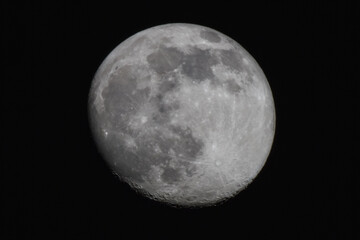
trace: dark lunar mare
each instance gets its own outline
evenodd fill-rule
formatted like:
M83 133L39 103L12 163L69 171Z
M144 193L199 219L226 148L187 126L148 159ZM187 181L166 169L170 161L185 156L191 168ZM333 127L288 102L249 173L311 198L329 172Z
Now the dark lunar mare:
M234 79L230 79L226 80L223 84L223 88L224 86L225 90L231 94L236 94L240 93L243 89L236 83Z
M214 80L214 75L212 71L211 66L212 66L218 63L218 61L215 57L211 55L210 50L203 50L199 48L193 47L190 54L186 54L184 57L184 63L182 66L182 73L189 77L189 78L194 80L196 82L200 82L206 79Z
M181 168L183 168L187 176L192 176L196 170L192 162L196 160L201 155L204 144L201 140L194 138L190 129L181 129L181 127L175 126L169 126L169 129L178 137L171 137L159 131L152 135L142 137L134 140L138 147L131 148L127 147L126 143L121 135L114 134L110 134L106 141L108 142L105 146L108 159L115 159L117 165L115 167L120 176L124 176L125 178L129 178L136 183L140 183L149 180L147 176L152 166L158 166L164 170L161 176L162 180L170 184L180 181L183 177L180 171ZM159 149L158 153L155 149Z
M180 170L183 167L187 176L190 176L194 173L195 169L192 163L194 161L201 155L204 144L201 140L194 138L190 129L182 129L179 127L171 125L167 127L178 137L172 137L164 134L160 131L153 135L145 138L141 140L141 146L136 150L137 154L143 158L149 165L160 166L164 171L161 176L163 181L171 184L180 181L182 177ZM155 148L159 148L159 152L155 152ZM172 165L176 165L175 169Z
M161 80L159 84L159 91L157 95L149 99L149 88L137 90L136 73L132 66L124 66L117 69L109 78L108 86L103 89L102 94L104 101L105 110L100 117L105 120L105 126L102 126L109 132L102 145L102 150L106 155L105 159L109 159L116 162L115 170L117 174L138 184L148 180L149 172L152 166L158 166L164 170L161 176L163 181L172 184L181 181L183 175L180 170L183 169L187 176L191 176L196 169L192 163L201 154L204 143L193 136L190 128L186 128L170 125L170 113L180 108L178 102L165 103L164 99L167 94L176 90L179 86L178 79L173 74L163 72ZM150 134L144 134L144 129L136 130L132 129L129 125L129 121L132 116L136 115L141 106L146 103L149 103L155 106L156 111L153 113L153 117L147 127L152 128L156 126L160 129L164 127L173 133L176 137L170 136L158 130L154 131ZM125 135L131 136L134 140L135 146L128 146ZM162 70L171 68L162 68L161 65L155 65ZM158 153L154 149L159 149Z
M150 92L150 88L140 89L136 89L137 84L133 69L133 66L126 65L117 69L109 77L108 86L103 89L101 95L104 100L104 105L105 109L101 114L95 111L97 114L93 117L97 119L96 122L104 124L101 126L94 126L93 128L98 139L104 138L103 133L101 129L104 129L109 133L104 141L99 141L98 145L100 146L101 152L105 155L105 159L114 160L116 164L115 168L118 175L126 178L130 178L137 182L143 181L142 176L143 172L149 170L150 168L136 153L127 148L124 139L124 134L132 135L136 134L128 125L130 117L136 113L140 106L148 97ZM113 166L113 162L109 163Z
M166 73L175 69L181 64L183 60L184 54L175 48L173 47L167 47L163 45L160 45L158 50L154 52L147 56L147 60L151 68L155 70L158 74L162 74Z
M242 56L238 51L232 50L220 50L220 54L221 62L226 66L230 67L230 69L233 69L238 71L241 72L245 70L243 64Z
M232 71L233 70L240 72L246 73L247 75L246 81L244 83L245 85L249 84L250 85L252 84L253 80L252 78L254 74L253 72L248 69L250 68L246 66L243 60L243 54L236 50L221 50L219 54L221 61L224 65L229 67Z
M221 37L215 32L211 30L202 30L200 33L200 37L210 42L217 43L219 43L221 41Z
M150 88L140 89L136 89L137 84L136 81L136 77L134 76L132 66L125 66L120 68L115 72L109 78L108 86L104 88L102 92L102 96L104 100L105 111L104 113L107 117L108 123L109 123L108 127L113 131L128 131L128 125L129 117L133 114L139 109L140 105L144 100L148 98L150 92Z
M161 119L166 120L164 121L169 120L169 115L171 111L179 109L179 104L176 100L170 103L165 103L164 99L168 93L178 90L180 86L179 80L176 74L172 73L161 74L161 79L158 88L158 92L155 97L150 98L150 102L154 103L157 107L159 110L159 114L155 114L155 121L159 122Z

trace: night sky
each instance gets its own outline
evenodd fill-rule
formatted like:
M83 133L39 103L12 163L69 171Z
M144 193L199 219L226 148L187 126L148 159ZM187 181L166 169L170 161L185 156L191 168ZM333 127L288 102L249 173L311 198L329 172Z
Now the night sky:
M42 1L32 2L1 1L1 54L3 61L1 83L1 114L0 209L0 239L231 239L359 239L359 169L354 165L360 158L355 152L360 143L359 125L360 86L359 82L360 4L343 1L273 1L263 2L247 1L238 5L215 1L202 4L168 1L166 5L134 1L126 6L118 2L94 1ZM275 139L268 161L256 179L240 194L219 206L200 209L181 209L171 208L138 195L113 175L98 152L89 129L87 110L87 99L92 78L104 58L120 43L137 32L156 25L175 22L192 23L206 26L221 32L237 41L256 59L266 75L274 96L277 118Z

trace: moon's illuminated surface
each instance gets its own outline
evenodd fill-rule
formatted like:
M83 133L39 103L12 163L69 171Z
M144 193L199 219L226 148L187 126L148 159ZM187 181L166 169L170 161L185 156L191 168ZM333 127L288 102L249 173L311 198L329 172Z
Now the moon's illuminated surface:
M200 206L211 205L229 198L244 189L256 176L263 166L269 154L273 140L275 128L275 110L271 90L264 74L259 66L246 50L233 40L219 32L203 26L188 24L167 24L144 30L132 36L116 47L101 64L93 80L89 96L89 116L94 137L102 154L115 173L136 190L153 199L178 206Z

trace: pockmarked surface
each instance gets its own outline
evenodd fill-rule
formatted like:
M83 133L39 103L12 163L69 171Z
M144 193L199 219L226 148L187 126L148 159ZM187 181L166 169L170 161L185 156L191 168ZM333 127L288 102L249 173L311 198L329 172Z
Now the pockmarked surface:
M275 110L271 90L264 74L259 66L246 50L233 40L218 31L202 26L190 24L168 24L151 28L138 33L124 41L111 52L100 66L94 77L89 96L89 117L94 138L102 154L117 176L129 184L136 190L153 199L178 206L200 206L211 205L232 197L246 187L257 175L265 163L272 145L275 129Z

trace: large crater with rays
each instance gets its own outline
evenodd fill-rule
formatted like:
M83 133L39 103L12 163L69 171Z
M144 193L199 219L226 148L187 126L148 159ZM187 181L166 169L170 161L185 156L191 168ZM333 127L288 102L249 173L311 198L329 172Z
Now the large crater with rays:
M116 47L101 64L93 80L89 96L89 116L93 135L101 153L115 174L139 192L155 200L178 206L203 206L215 204L231 197L242 190L254 179L265 163L272 145L275 128L275 110L271 90L264 74L259 66L246 50L233 40L218 31L202 26L190 24L166 24L147 29L132 36Z

